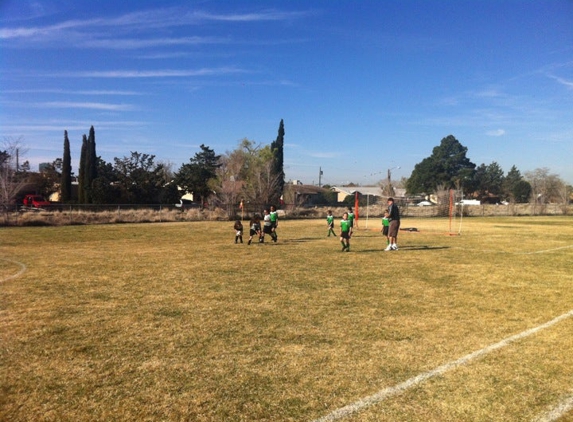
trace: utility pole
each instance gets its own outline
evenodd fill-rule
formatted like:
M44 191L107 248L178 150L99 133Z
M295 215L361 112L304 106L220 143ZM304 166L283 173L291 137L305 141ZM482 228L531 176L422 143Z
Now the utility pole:
M323 174L323 172L320 166L319 168L319 180L318 185L320 189L321 185L321 177Z

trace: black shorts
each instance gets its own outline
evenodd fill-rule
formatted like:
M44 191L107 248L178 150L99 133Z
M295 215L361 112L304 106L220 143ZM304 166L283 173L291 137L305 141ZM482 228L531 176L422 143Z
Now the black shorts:
M272 226L265 226L267 225L263 226L263 233L267 234L271 234L272 232Z
M383 226L383 228L382 232L384 236L388 236L389 228L389 226Z
M346 239L350 239L350 235L348 231L342 231L340 235L341 238Z
M256 235L257 233L257 231L252 229L250 229L250 233L249 231L251 237Z

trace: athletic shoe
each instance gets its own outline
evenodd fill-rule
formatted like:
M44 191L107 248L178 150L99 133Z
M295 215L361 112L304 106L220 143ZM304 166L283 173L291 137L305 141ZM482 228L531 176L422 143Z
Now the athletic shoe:
M397 251L398 249L397 245L393 245L392 247L392 251L393 250Z
M392 249L392 247L393 246L389 245L383 250L386 251L391 251Z

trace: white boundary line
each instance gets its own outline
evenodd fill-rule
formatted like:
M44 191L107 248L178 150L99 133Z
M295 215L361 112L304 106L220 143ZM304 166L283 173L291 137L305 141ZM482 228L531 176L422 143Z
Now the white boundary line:
M526 255L543 253L555 251L565 249L572 248L573 246L573 245L568 245L570 246L566 246L555 248L545 250L541 250L532 252L528 252L516 253L518 255Z
M338 409L325 416L315 420L314 422L329 422L338 420L351 415L361 410L381 402L390 397L400 394L408 389L418 385L429 379L442 374L457 367L464 365L473 360L538 332L566 319L573 317L573 309L567 313L555 318L549 322L509 337L501 341L469 354L454 361L445 364L427 372L422 373L401 383L394 386L385 388L370 396L361 399L351 404Z
M0 283L6 282L7 281L18 277L24 273L27 269L26 265L20 262L8 259L2 258L0 258L0 260L16 264L20 267L20 270L15 274L3 279L0 279Z
M544 250L540 250L531 252L513 252L494 250L469 249L461 247L453 247L450 249L458 249L466 251L474 251L484 253L488 253L486 252L498 254L504 253L502 254L519 255L528 255L546 253L552 252L560 250L573 248L573 245L569 245L565 246L554 248Z
M534 419L533 422L552 422L558 420L562 416L571 410L573 410L573 394L572 394L559 403L553 408L546 413L543 414Z

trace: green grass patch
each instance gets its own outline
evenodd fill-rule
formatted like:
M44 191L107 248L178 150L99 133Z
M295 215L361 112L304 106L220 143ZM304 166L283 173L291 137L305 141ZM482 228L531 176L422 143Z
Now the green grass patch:
M398 252L385 252L378 219L362 222L351 242L351 253L342 253L338 238L328 237L325 220L280 221L278 243L252 244L234 244L233 222L209 222L3 228L0 243L0 326L0 421L98 420L295 421L316 419L355 401L546 322L573 309L573 221L572 217L464 218L461 236L450 236L447 219L406 219L402 226L416 227L418 232L400 232ZM347 418L354 421L485 421L530 420L571 392L573 375L573 318L428 381ZM23 265L27 268L19 277L11 278Z

